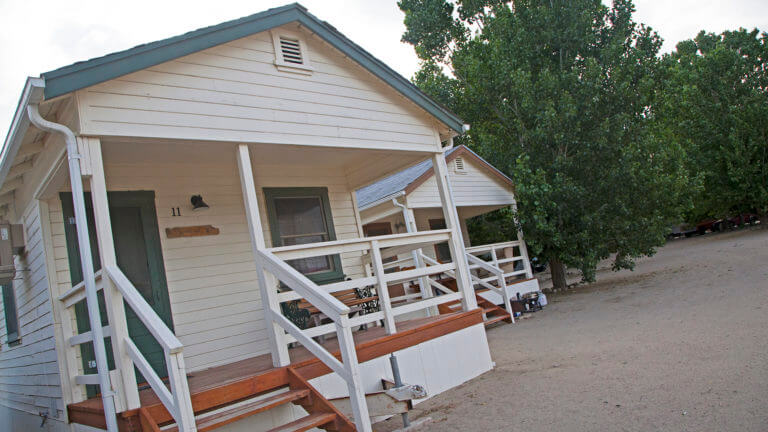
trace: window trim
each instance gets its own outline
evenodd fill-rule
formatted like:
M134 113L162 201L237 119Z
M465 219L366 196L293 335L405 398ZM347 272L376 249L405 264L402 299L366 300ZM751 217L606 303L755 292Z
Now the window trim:
M14 287L12 282L2 286L2 294L6 331L8 331L9 325L12 322L15 326L15 332L12 333L8 332L6 343L10 346L15 346L21 344L20 329L20 325L18 317L18 312ZM13 312L12 317L8 315L9 310Z
M274 200L278 198L296 198L305 197L320 198L322 209L325 219L328 236L328 241L333 241L337 240L332 216L328 194L328 189L324 187L270 187L268 188L262 188L264 194L269 226L273 247L277 247L282 246L281 236L278 229L277 215ZM339 253L330 256L333 262L334 270L307 275L305 276L317 284L325 284L340 281L344 279L344 275Z
M277 69L282 72L296 73L304 75L311 75L315 69L312 66L307 47L303 38L299 35L295 33L280 30L270 32L272 37L275 54L275 58L274 63ZM302 60L302 64L299 64L285 61L282 55L282 50L280 40L281 36L298 41Z

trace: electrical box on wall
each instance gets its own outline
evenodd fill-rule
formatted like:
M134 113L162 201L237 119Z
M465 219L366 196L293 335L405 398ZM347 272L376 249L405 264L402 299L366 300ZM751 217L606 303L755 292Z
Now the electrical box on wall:
M13 256L21 253L24 248L24 244L23 225L17 224L0 223L0 285L10 284L15 276L15 268Z

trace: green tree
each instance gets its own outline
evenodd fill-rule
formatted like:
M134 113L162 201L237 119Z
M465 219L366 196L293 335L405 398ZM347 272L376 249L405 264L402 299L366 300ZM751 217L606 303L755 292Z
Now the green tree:
M740 29L718 35L702 31L694 39L680 42L674 52L664 57L668 75L662 97L659 119L670 133L671 138L679 142L690 156L688 162L690 171L698 174L704 183L701 192L695 196L695 207L689 217L694 221L710 216L721 217L744 212L758 212L764 216L768 211L768 34Z
M473 148L515 181L518 203L518 214L505 213L509 224L517 216L532 252L549 260L555 288L565 287L564 266L579 268L585 280L593 280L597 263L615 253L614 269L632 268L634 258L654 253L656 247L663 244L668 225L685 205L681 193L689 181L681 165L682 148L661 139L666 130L653 126L653 104L657 95L660 64L657 54L662 40L648 27L632 22L633 4L627 0L616 0L610 9L597 0L521 0L510 2L495 0L400 0L399 6L405 13L406 32L403 41L413 44L424 65L413 80L428 93L445 103L473 126L466 139Z

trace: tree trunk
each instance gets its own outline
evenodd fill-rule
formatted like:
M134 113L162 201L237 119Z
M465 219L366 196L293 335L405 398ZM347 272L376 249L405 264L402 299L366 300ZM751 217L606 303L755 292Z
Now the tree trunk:
M553 286L553 289L562 290L566 289L567 286L565 265L558 259L549 258L549 263Z

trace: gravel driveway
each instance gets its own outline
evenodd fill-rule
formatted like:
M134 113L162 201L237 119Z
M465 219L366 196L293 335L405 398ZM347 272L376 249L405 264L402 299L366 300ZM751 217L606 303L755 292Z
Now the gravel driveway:
M495 369L465 384L416 406L410 418L432 417L432 422L418 430L451 431L768 431L768 230L753 229L672 241L653 257L641 260L634 272L601 272L596 283L550 297L550 306L528 319L491 329L488 333ZM390 431L402 426L398 417L374 426L377 431Z

